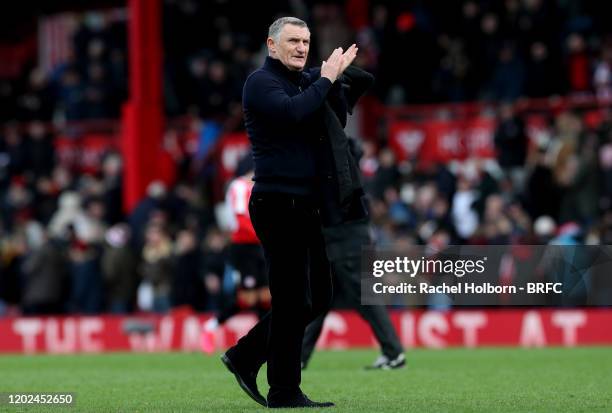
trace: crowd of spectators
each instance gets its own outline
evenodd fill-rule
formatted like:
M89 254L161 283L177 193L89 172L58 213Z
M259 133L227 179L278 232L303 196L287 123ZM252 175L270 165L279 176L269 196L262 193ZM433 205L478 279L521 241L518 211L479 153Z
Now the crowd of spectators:
M77 26L69 59L49 74L33 67L22 80L1 82L0 93L0 314L18 314L127 312L139 309L162 312L186 304L197 310L216 310L228 287L225 261L227 234L219 228L215 209L198 179L183 179L170 189L157 182L151 184L146 197L127 216L122 209L121 156L110 151L97 174L80 174L64 166L55 155L53 122L117 118L127 93L125 23L108 21L95 15ZM360 48L358 64L378 75L373 95L386 104L483 100L503 101L571 94L589 94L605 101L611 94L612 47L601 25L596 5L574 1L525 0L441 2L370 2L369 18L359 24L351 13L351 3L312 1L264 2L237 8L225 1L168 0L164 2L164 67L166 112L171 116L188 114L229 131L241 127L241 91L245 76L263 60L267 25L252 18L257 15L277 16L282 11L307 19L313 32L311 62L317 63L337 44L349 45L355 38ZM362 155L360 163L370 201L373 241L382 246L405 242L441 247L451 244L565 243L612 244L612 118L609 111L596 129L587 128L581 113L569 111L551 115L550 133L530 143L523 117L511 103L499 106L495 136L497 159L475 159L447 164L397 163L383 131L380 136L361 136ZM177 167L188 171L202 166L188 156Z
M75 312L93 314L105 311L123 313L137 309L164 312L175 306L188 305L197 310L211 310L217 307L224 275L226 234L215 228L210 217L211 211L203 210L196 188L181 184L169 189L160 182L154 182L149 186L147 195L128 216L121 212L121 157L110 152L104 161L103 169L99 175L73 175L61 165L56 165L50 176L38 181L35 187L29 186L18 176L11 179L7 189L2 194L0 228L0 312L19 311L28 314Z
M368 191L372 196L372 217L377 243L388 246L402 237L414 243L423 244L433 243L436 247L452 244L504 245L513 243L526 244L545 244L563 239L564 243L598 245L612 243L612 119L610 111L600 126L593 130L586 127L581 116L571 111L563 112L553 118L550 132L542 134L538 142L530 142L521 116L508 105L500 108L494 139L497 151L497 159L473 159L447 164L408 162L398 165L391 150L383 147L376 156L375 145L367 143L361 163Z
M147 195L128 216L121 211L121 157L111 152L105 159L100 175L75 175L61 165L53 164L48 175L43 174L31 185L20 175L12 175L2 193L0 239L0 312L21 312L28 314L68 312L97 313L104 311L123 313L137 309L164 312L174 307L187 305L197 310L215 310L228 290L226 259L227 234L217 226L221 223L218 206L206 205L196 184L180 183L170 189L158 182L150 184ZM446 164L423 164L416 161L396 163L394 152L388 148L377 148L373 141L363 141L360 163L370 201L372 240L380 247L411 244L426 245L439 249L449 245L472 244L476 245L539 244L599 245L612 243L612 118L610 112L597 129L587 129L582 117L573 112L563 112L553 118L550 133L534 144L529 142L521 116L508 107L501 107L495 137L498 159L474 159Z
M374 73L378 78L373 93L383 102L395 104L478 100L514 100L521 97L539 98L553 95L590 94L608 100L612 93L612 38L603 17L606 13L605 2L572 0L430 1L387 2L383 1L282 1L242 4L238 8L227 1L164 0L163 4L164 86L166 110L170 116L192 114L208 118L226 119L229 113L239 115L242 86L247 74L263 62L267 21L284 13L304 18L312 28L311 64L317 65L338 45L347 46L355 40L360 48L357 64ZM2 120L49 120L54 118L73 120L117 117L126 95L126 20L101 13L89 13L76 24L71 50L65 61L48 74L34 68L16 82L1 82ZM265 23L253 16L268 16Z
M266 10L253 10L254 5L234 8L227 2L221 1L206 5L186 0L167 3L167 48L175 58L166 74L173 92L174 111L182 112L192 103L205 114L226 113L231 102L239 102L244 76L260 63L266 51L263 46L267 25L248 17L256 14L274 16L282 10L307 20L312 30L311 64L317 65L338 45L347 46L356 41L360 49L357 63L378 76L374 94L382 101L395 104L432 102L469 101L478 99L513 100L522 97L535 98L576 93L593 94L608 100L611 92L612 39L603 17L607 8L603 2L562 0L448 1L410 1L406 2L372 1L315 1L273 2L265 6ZM202 102L202 89L211 97ZM226 101L219 97L226 90ZM219 75L224 67L226 76Z
M30 122L34 121L59 123L90 119L110 119L119 117L121 103L125 101L127 93L126 38L125 21L111 17L101 13L89 13L79 21L75 20L65 24L65 30L73 32L71 42L67 45L65 58L47 73L35 64L29 66L22 77L11 81L3 80L1 90L2 105L0 115L1 122Z

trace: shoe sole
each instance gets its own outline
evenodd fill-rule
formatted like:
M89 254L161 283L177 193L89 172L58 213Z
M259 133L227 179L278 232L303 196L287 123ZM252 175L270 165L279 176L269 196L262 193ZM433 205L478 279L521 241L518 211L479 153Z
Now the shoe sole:
M335 407L335 403L331 402L312 402L312 404L284 404L268 406L268 408L273 409L299 408L303 408L307 409L312 408L324 408Z
M267 401L260 395L254 393L246 384L237 372L230 359L224 354L221 356L221 360L226 367L235 377L240 387L249 397L262 406L267 407Z

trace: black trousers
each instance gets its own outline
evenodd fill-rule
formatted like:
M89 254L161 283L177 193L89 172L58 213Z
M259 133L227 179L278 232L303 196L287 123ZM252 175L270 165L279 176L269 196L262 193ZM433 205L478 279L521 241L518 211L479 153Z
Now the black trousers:
M272 304L271 311L258 322L227 354L241 366L255 369L267 362L267 376L270 387L267 400L298 394L301 380L301 352L305 327L319 315L329 310L332 298L332 290L330 266L326 255L319 212L315 202L308 197L277 193L252 193L249 205L249 212L257 235L262 243L267 263Z
M334 284L335 290L340 291L347 305L359 312L360 316L369 324L379 344L384 355L392 359L398 356L403 350L399 339L392 324L385 306L369 305L361 305L360 287L360 275L358 269L360 257L348 257L339 261L332 261L332 267L334 274ZM322 330L326 312L315 319L306 329L303 344L302 361L306 366L311 357Z
M360 316L369 324L379 344L384 355L392 359L397 357L403 350L399 339L392 324L386 306L361 305L361 256L357 254L361 251L361 246L370 243L368 225L365 221L364 223L345 224L327 232L327 239L333 277L334 292L341 297L344 305L359 312ZM305 366L311 357L318 339L321 333L326 313L313 321L306 329L303 344L302 361Z

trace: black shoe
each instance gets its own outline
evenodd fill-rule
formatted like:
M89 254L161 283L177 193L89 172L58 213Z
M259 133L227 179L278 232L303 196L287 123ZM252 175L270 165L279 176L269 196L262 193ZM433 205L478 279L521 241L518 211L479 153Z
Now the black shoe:
M289 399L275 398L277 400L268 400L268 408L317 408L332 407L336 405L332 402L317 402L310 400L305 394L301 393L299 395Z
M256 380L257 372L242 371L235 366L227 355L223 353L221 360L230 372L233 373L239 385L247 394L250 397L256 402L265 407L267 406L267 401L261 394L258 389Z
M402 352L396 357L390 360L386 355L382 355L371 365L365 368L369 370L376 369L387 370L394 369L398 369L403 367L406 365L405 356Z

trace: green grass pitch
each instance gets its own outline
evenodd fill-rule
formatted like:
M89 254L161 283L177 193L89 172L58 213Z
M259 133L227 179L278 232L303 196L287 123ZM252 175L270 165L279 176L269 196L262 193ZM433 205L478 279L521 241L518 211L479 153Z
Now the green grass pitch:
M546 349L456 349L407 351L407 368L393 371L366 371L362 368L373 361L378 353L370 350L336 351L317 352L303 376L302 388L313 400L332 400L338 405L334 408L320 410L332 413L413 412L487 412L612 412L612 347L606 348ZM0 356L0 392L74 392L76 404L72 407L16 407L5 404L0 406L0 411L109 412L257 412L266 411L246 397L220 362L218 355L175 354L135 354ZM261 389L265 389L265 371L261 370L259 378Z

